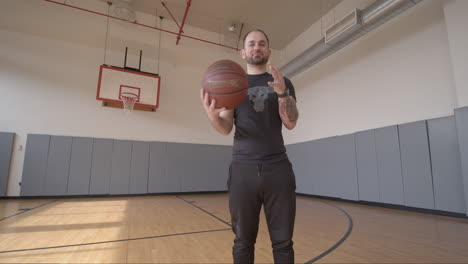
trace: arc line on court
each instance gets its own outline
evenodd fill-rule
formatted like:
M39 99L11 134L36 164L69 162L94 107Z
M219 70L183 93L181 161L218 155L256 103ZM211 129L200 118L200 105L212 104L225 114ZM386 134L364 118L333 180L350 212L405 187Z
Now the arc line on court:
M344 236L336 243L331 247L321 254L310 260L304 263L307 263L305 264L313 263L329 254L339 247L339 246L345 242L352 232L353 228L353 220L351 216L343 209L335 205L324 202L321 202L331 206L332 206L338 209L347 217L348 223L348 229ZM178 198L206 213L215 218L230 226L232 226L232 225L221 219L211 213L207 211L187 200L186 200L179 196L175 196Z
M332 206L338 209L343 213L344 213L348 220L348 229L344 236L336 243L331 247L325 251L321 254L310 260L304 263L308 264L313 263L329 254L339 247L350 235L353 229L353 220L351 216L343 209L335 205L323 202L321 202L331 206Z

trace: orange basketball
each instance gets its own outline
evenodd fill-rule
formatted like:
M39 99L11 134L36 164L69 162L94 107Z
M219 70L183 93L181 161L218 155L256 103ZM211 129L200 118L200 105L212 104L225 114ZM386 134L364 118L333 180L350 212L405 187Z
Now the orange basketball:
M247 95L248 85L247 75L241 66L235 62L230 60L219 60L209 66L203 76L202 84L203 90L209 95L210 103L212 99L216 99L216 108L226 107L228 109L232 109L241 104Z

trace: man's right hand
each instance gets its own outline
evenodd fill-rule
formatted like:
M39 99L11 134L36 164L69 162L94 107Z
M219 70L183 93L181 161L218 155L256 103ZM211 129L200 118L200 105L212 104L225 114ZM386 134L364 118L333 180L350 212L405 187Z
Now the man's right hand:
M219 117L219 114L223 111L227 110L226 109L225 107L221 108L215 108L216 102L215 98L210 101L212 102L209 102L209 95L202 89L200 89L200 95L201 101L208 116L210 120L213 120Z
M216 102L214 98L209 103L209 95L205 93L202 88L200 91L200 98L203 106L213 127L220 133L224 135L228 135L231 131L233 127L233 123L234 109L226 109L225 107L221 108L215 108Z

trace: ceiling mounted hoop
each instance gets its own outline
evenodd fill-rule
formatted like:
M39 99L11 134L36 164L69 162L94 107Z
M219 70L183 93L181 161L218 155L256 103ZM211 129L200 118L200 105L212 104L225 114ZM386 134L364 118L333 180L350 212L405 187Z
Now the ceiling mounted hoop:
M133 93L127 92L122 92L121 95L121 100L123 104L124 110L125 112L130 113L134 108L134 106L138 98L138 95Z

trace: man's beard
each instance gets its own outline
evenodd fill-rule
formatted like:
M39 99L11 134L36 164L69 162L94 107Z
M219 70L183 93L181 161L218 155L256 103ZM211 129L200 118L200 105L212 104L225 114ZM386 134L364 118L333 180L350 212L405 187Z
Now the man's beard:
M255 54L254 56L247 57L246 60L247 63L253 65L265 65L268 61L269 58L267 57L255 58Z

